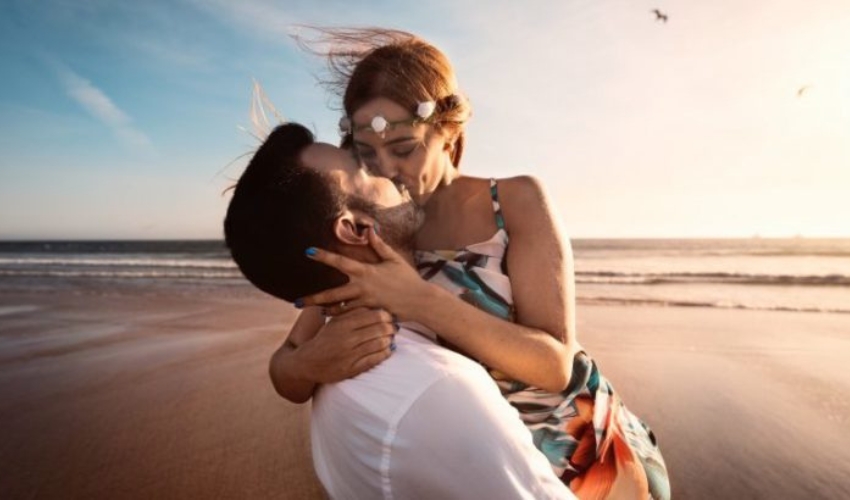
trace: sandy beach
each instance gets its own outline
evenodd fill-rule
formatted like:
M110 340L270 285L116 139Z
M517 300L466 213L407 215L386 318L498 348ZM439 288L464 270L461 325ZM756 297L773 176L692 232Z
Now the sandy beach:
M309 456L309 405L293 405L278 397L267 380L267 358L282 340L296 313L291 307L245 289L210 294L208 290L192 290L68 286L53 290L0 287L0 424L2 428L0 498L323 498ZM674 498L850 498L850 346L850 315L663 307L631 307L582 304L579 311L580 338L633 411L645 419L656 432L671 473Z

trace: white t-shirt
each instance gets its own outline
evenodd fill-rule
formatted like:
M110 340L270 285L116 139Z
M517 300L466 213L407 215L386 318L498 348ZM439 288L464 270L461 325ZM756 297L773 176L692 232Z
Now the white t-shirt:
M385 362L355 378L320 387L313 399L311 434L313 458L318 477L332 499L558 499L575 497L555 475L545 457L534 447L530 433L481 366L402 327L396 337L397 349Z

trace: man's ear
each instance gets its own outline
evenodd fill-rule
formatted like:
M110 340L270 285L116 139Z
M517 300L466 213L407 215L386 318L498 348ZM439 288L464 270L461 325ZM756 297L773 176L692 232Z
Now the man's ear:
M374 226L374 221L359 214L352 213L348 210L337 218L334 224L334 232L336 237L339 242L350 245L369 246L368 233L368 229Z

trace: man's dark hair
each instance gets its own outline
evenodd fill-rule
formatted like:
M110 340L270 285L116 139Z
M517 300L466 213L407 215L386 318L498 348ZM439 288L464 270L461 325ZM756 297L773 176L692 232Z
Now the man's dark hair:
M347 283L347 277L334 269L307 258L304 251L312 246L333 250L337 247L332 224L346 208L346 198L339 185L328 176L302 164L300 156L304 149L314 143L314 136L307 128L295 123L287 123L274 129L252 158L236 185L224 221L225 242L234 260L247 279L258 288L274 296L291 302L298 298Z

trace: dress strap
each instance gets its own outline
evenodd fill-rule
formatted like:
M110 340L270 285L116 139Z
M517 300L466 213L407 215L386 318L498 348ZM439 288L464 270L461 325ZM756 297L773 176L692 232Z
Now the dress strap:
M498 195L497 181L492 177L490 180L490 191L491 197L495 220L496 224L499 229L504 229L505 227L504 217L503 217Z

